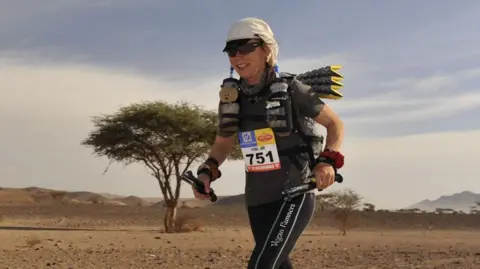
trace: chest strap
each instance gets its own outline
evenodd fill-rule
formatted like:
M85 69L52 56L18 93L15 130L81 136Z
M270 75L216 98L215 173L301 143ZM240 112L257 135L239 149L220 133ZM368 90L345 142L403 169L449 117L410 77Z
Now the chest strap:
M225 113L221 116L227 118L232 118L241 120L242 119L246 119L258 122L262 122L267 123L268 121L277 120L286 120L288 116L286 115L273 115L251 114L243 114L229 113ZM234 126L238 124L237 122L233 121L230 121L220 124L220 128L226 128Z

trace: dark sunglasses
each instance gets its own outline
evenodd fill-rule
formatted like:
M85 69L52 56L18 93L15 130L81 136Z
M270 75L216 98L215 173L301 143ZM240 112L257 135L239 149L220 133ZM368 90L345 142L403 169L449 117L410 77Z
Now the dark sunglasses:
M263 44L258 42L256 43L246 43L239 46L228 48L226 50L227 54L231 57L235 57L238 51L241 55L245 55L248 54L252 52L258 47L262 45Z

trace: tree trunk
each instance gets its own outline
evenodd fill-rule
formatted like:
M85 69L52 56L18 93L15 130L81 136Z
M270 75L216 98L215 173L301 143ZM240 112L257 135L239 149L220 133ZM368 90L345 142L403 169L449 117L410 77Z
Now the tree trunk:
M175 224L177 209L177 201L172 199L165 202L166 212L165 210L164 222L165 232L169 233L173 233L174 232Z

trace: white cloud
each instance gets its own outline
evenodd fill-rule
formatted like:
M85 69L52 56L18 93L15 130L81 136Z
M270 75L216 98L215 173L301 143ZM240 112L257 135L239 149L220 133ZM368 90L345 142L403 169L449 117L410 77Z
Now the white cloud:
M402 78L397 80L380 83L380 87L392 88L400 91L408 89L409 93L415 93L416 95L423 94L430 94L441 90L448 89L450 90L458 88L458 80L455 76L447 75L432 75L432 76L422 79L412 77Z
M448 90L450 93L460 89L459 85L465 80L476 79L480 78L480 68L468 68L457 70L452 70L449 72L438 72L426 77L416 77L412 76L399 78L392 81L384 81L379 84L380 87L394 90L398 93L406 90L407 89L412 92L420 94L424 92L429 93L438 92Z
M317 55L312 55L312 57L304 57L290 58L285 60L279 59L279 66L282 71L297 74L331 65L339 65L343 67L339 71L345 78L346 84L353 85L355 84L350 84L351 80L360 80L367 74L371 74L379 68L364 61L353 54L343 53L330 53L328 54L319 56Z
M458 96L437 98L433 97L430 100L425 98L417 100L413 99L377 99L373 98L369 100L349 101L353 106L347 107L349 103L339 103L334 106L336 110L342 112L362 108L364 112L369 112L368 116L359 115L357 116L347 117L349 122L353 123L386 122L415 121L430 120L458 114L472 109L480 107L480 93L466 93ZM375 109L388 109L373 115Z
M351 187L363 194L375 204L390 207L398 207L407 206L426 198L438 198L438 196L468 190L480 192L480 188L477 182L480 173L477 168L480 155L480 131L463 132L448 132L379 139L357 139L347 137L344 150L346 156L346 166L343 172L345 176L345 186Z
M40 65L10 64L6 63L0 68L0 83L2 90L0 94L0 104L3 111L21 110L25 113L33 115L43 114L51 116L58 115L62 111L61 116L83 116L108 112L128 103L149 100L160 99L175 102L183 100L194 102L213 109L216 105L215 100L218 90L214 85L205 84L197 86L184 82L167 82L157 78L142 76L132 71L126 70L111 70L83 65Z
M116 165L106 176L101 175L108 161L102 159L94 158L89 150L81 147L80 143L92 128L89 117L103 113L110 113L122 106L134 102L160 100L175 102L183 100L202 105L208 108L216 108L219 83L203 82L200 86L185 82L169 82L156 77L143 76L130 70L116 70L84 65L54 64L28 64L23 61L9 61L2 61L0 69L0 121L2 125L0 136L0 185L26 186L41 185L48 187L74 189L85 189L145 195L159 194L156 183L141 166L128 167L123 172L120 165Z
M480 95L477 82L480 77L480 68L469 68L454 70L447 72L436 72L423 77L409 75L392 80L377 77L382 67L368 63L354 55L335 53L320 57L288 59L280 62L280 69L293 73L300 73L328 65L342 65L343 67L340 71L345 77L345 87L340 90L344 93L344 98L340 101L325 101L339 113L347 113L345 120L350 123L361 123L415 121L419 121L427 119L436 119L460 113L480 107ZM363 90L368 90L363 96L358 93ZM357 97L349 97L354 93Z
M398 80L380 82L379 87L382 92L371 93L364 97L349 100L347 93L344 100L332 104L338 112L351 113L357 113L347 120L360 123L373 122L414 121L439 118L456 114L480 107L480 95L477 82L480 77L480 73L478 68L472 68L446 74L435 74L423 78L407 77L396 79ZM371 115L377 111L376 115ZM351 84L355 84L354 80Z
M136 165L125 168L115 164L110 172L101 176L108 160L94 158L88 149L82 148L79 144L91 128L89 116L112 112L120 106L133 102L162 99L173 102L183 99L212 108L216 107L219 83L222 78L206 80L197 84L179 81L165 81L157 77L149 77L130 70L108 69L85 65L29 64L19 61L3 61L0 70L0 121L2 125L0 136L0 185L15 186L26 186L39 185L47 187L71 189L85 189L97 191L150 196L159 194L157 184L140 165ZM480 192L476 179L480 173L474 168L480 156L480 132L449 133L373 140L357 138L353 135L356 130L349 130L345 141L346 166L342 172L345 176L345 184L334 187L352 187L381 207L397 207L416 202L426 197L432 198L441 193L448 193L468 189ZM234 194L243 192L244 182L241 163L229 163L222 167L225 176L214 185L219 194ZM345 102L356 106L356 101L343 100L334 103L339 105ZM185 188L182 195L191 196L189 189ZM298 69L309 70L301 66L298 62ZM477 101L469 101L476 105Z

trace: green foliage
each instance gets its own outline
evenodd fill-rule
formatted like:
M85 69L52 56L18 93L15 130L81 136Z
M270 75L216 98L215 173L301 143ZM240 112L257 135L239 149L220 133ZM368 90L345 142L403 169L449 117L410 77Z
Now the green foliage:
M162 101L156 101L128 105L119 109L116 113L93 117L94 130L80 143L84 146L92 148L95 155L101 157L107 157L111 162L118 162L127 165L134 163L141 163L148 167L159 183L167 210L165 214L165 229L169 232L173 230L181 184L181 175L190 168L193 162L200 162L205 160L215 140L218 123L218 116L216 112L205 110L198 106L185 103L170 104ZM238 159L241 155L238 139L234 150L228 159Z
M95 129L81 144L92 147L98 156L105 156L116 161L128 164L138 161L147 162L157 161L166 164L170 160L179 162L183 159L195 158L205 154L211 146L214 140L216 128L216 114L212 112L203 110L196 106L191 106L185 103L172 105L159 101L155 102L147 102L123 107L115 114L92 117Z
M177 199L179 194L180 185L179 183L174 194L171 189L170 179L173 174L180 183L180 175L188 169L193 162L203 160L209 152L216 136L218 117L216 112L205 110L198 106L185 103L170 104L162 101L156 101L128 105L119 109L116 113L93 117L94 129L81 144L91 148L98 157L104 156L111 160L128 165L135 162L142 163L152 171L152 175L157 178L166 200ZM234 159L239 157L238 144L236 150L230 157Z

